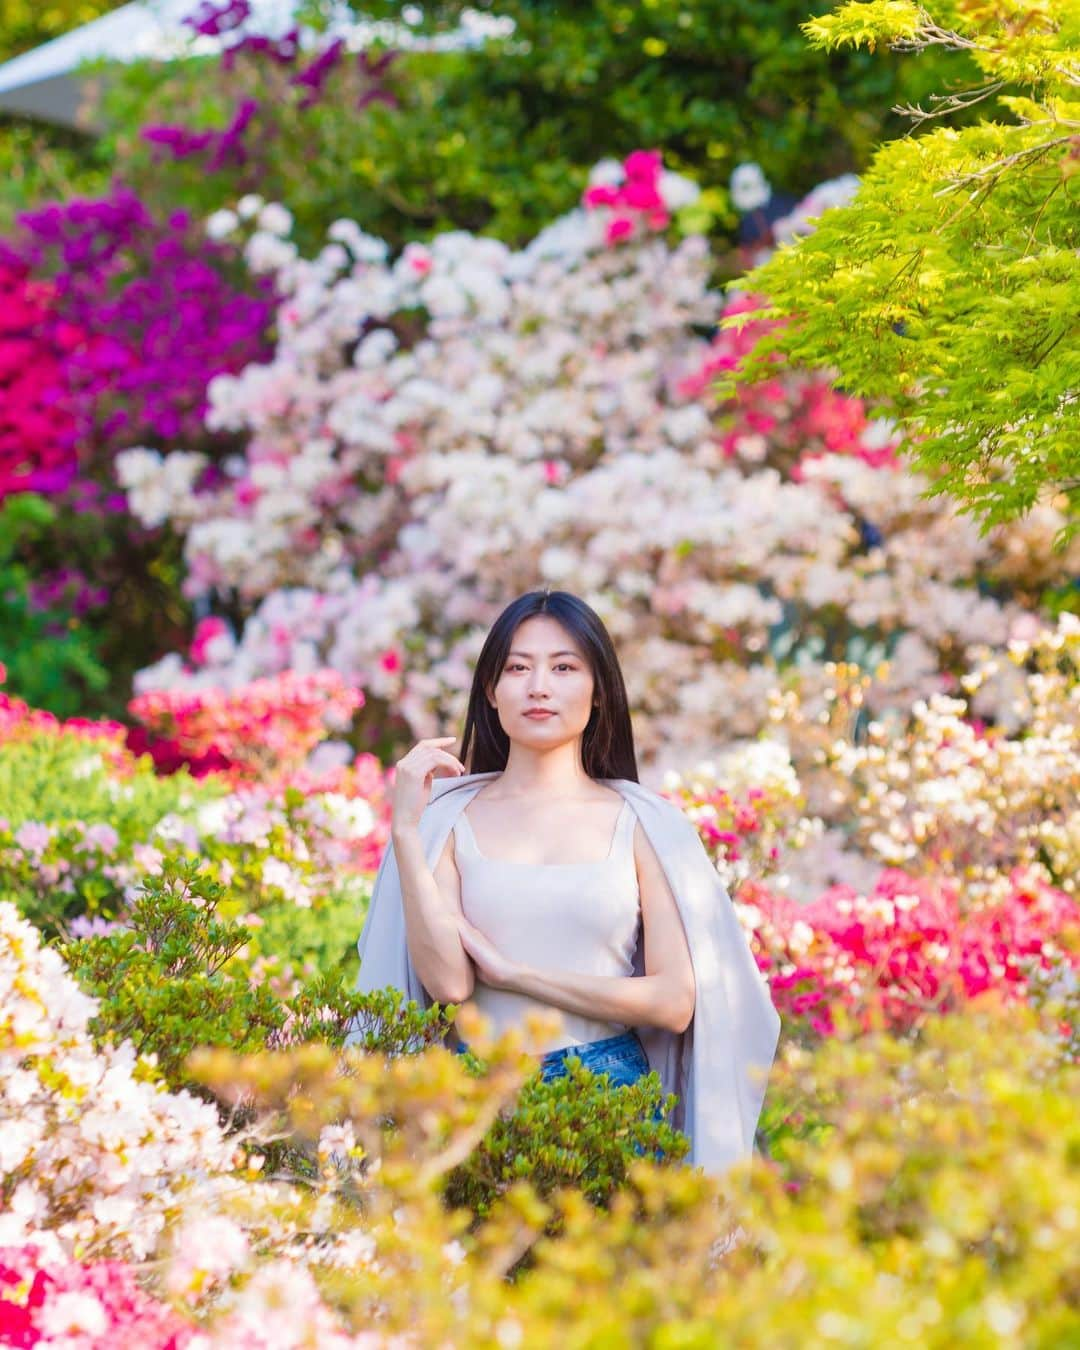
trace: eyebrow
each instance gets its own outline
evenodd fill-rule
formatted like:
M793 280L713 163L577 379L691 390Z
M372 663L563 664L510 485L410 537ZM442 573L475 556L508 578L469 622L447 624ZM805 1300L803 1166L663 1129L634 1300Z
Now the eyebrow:
M567 656L574 657L577 659L582 659L577 652L564 650L550 653L550 657ZM508 656L520 656L529 659L534 659L534 653L513 650L508 653Z

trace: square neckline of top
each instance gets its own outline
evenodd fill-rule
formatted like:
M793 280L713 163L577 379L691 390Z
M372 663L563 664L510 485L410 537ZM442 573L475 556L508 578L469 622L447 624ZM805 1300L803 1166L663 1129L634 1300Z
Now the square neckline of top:
M476 857L485 862L505 866L534 869L590 867L606 865L614 860L625 813L632 810L629 800L625 796L617 816L608 850L603 858L575 862L553 863L535 863L491 857L481 850L465 807L459 814L458 819L464 822L472 849Z

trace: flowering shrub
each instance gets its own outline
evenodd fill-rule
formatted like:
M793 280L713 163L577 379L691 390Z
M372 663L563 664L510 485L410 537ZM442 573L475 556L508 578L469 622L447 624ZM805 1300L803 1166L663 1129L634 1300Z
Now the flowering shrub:
M194 35L224 38L220 59L223 71L242 86L243 76L258 75L262 98L244 97L238 103L228 126L222 131L196 131L180 126L162 125L143 127L142 139L178 159L196 158L204 174L250 164L259 178L268 165L260 156L260 145L277 138L294 117L319 103L335 73L340 77L349 60L344 37L327 38L314 55L300 43L300 29L293 27L277 38L246 31L252 11L249 0L227 0L223 5L204 0L197 11L183 19ZM359 52L349 64L368 86L358 93L353 89L353 106L359 111L376 101L396 107L396 96L378 80L392 66L396 54L391 51L373 59L368 52Z
M50 286L46 283L28 279L25 267L0 263L0 501L14 492L59 493L69 486L78 469L71 433L71 417L57 398L63 386L63 363L86 337L74 324L50 333L49 341L44 340L41 331L49 317Z
M607 208L604 237L607 244L613 245L633 237L638 230L660 232L670 225L673 210L679 206L691 204L699 195L695 185L677 175L664 172L661 153L654 151L635 151L621 165L616 161L608 162L592 175L592 184L583 195L582 202L587 209Z
M171 760L224 770L234 778L247 779L297 770L330 728L345 729L364 700L361 691L349 688L335 671L327 670L304 676L291 672L253 682L236 691L208 689L191 693L181 690L150 691L134 698L128 707L133 716L165 743L160 751Z
M129 1043L140 1057L150 1057L168 1087L200 1090L186 1070L187 1057L197 1047L224 1046L237 1054L301 1044L314 1039L340 1046L352 1021L361 1014L365 1019L368 1047L388 1054L403 1044L416 1050L445 1034L446 1023L437 1010L415 1015L391 1005L386 998L359 995L343 985L338 970L324 969L305 982L271 977L264 962L250 960L250 916L226 917L226 889L209 878L206 869L190 860L165 864L161 874L145 880L122 923L112 931L65 943L61 951L77 981L98 1003L89 1027L95 1039Z
M57 439L63 454L76 453L84 471L106 472L113 451L149 435L167 442L205 441L206 384L217 373L237 370L262 355L272 311L272 293L264 279L251 278L238 290L228 278L233 253L225 246L209 242L182 211L161 220L130 190L117 186L109 197L48 206L22 215L16 237L4 243L0 256L9 273L50 278L34 327L34 366L38 344L63 354L47 365L63 394L66 421Z
M823 822L802 815L805 804L800 782L785 749L778 740L761 740L733 749L714 762L702 762L683 775L670 770L663 779L664 792L694 824L727 889L735 891L751 877L759 884L779 875L792 862L799 871L803 892L812 878L802 866L803 852L810 840L821 832ZM791 878L784 876L784 887L790 888Z
M120 1076L112 1050L77 1060L92 1002L83 998L9 907L0 907L0 1038L9 1029L0 1103L21 1128L6 1124L0 1246L43 1245L47 1257L1 1263L32 1278L37 1265L143 1258L163 1210L177 1219L152 1254L165 1259L160 1284L213 1346L371 1345L371 1327L426 1343L495 1344L520 1330L523 1344L549 1342L558 1333L625 1341L678 1332L792 1339L813 1325L825 1341L906 1339L910 1325L987 1327L986 1343L1007 1345L1018 1329L1038 1340L1071 1319L1071 1241L1080 1199L1073 1158L1074 1086L1047 1033L1057 1012L1040 1015L986 996L957 1017L930 1019L916 1042L878 1031L824 1041L812 1055L789 1040L781 1044L769 1098L781 1121L767 1158L725 1181L634 1160L608 1208L596 1209L570 1190L540 1202L526 1184L514 1184L470 1232L470 1214L445 1210L439 1196L451 1171L493 1128L518 1094L531 1066L519 1036L491 1044L475 1022L462 1028L484 1059L480 1078L444 1048L389 1059L381 1054L338 1056L322 1045L244 1059L219 1051L199 1056L193 1070L221 1098L257 1104L248 1144L275 1136L311 1162L306 1175L229 1170L229 1149L208 1126L160 1147L144 1108L192 1101ZM85 1172L82 1208L59 1185L82 1165L110 1101L95 1075L110 1063L109 1091L126 1082L126 1113L111 1138L124 1160ZM76 1082L95 1088L20 1169L14 1189L7 1168L37 1122L61 1117L57 1104ZM137 1205L134 1236L115 1232L118 1174L136 1192L138 1165L155 1168L153 1193ZM12 1282L1 1293L7 1325L26 1333L24 1292ZM91 1304L70 1302L62 1315L100 1318ZM69 1171L59 1174L45 1164L62 1147ZM92 1282L94 1296L108 1309L100 1270ZM852 1301L850 1290L870 1286L881 1296ZM190 1189L195 1148L203 1181ZM141 1131L134 1145L123 1132L135 1122ZM791 1296L776 1300L778 1279Z
M717 395L716 369L740 363L743 339L733 332L701 336L724 313L702 237L670 245L648 225L658 197L668 214L693 199L694 185L662 170L654 154L599 166L587 206L557 221L520 251L458 231L408 246L393 260L385 243L341 219L316 257L301 258L282 210L222 218L215 227L242 243L249 266L272 274L282 298L274 359L211 383L208 428L245 436L247 449L211 484L200 454L135 448L117 462L132 511L147 523L167 520L185 536L186 595L238 597L252 611L236 643L199 643L203 664L191 670L175 652L141 675L141 689L238 685L273 672L329 666L366 691L370 724L401 715L408 736L433 734L459 722L482 632L502 602L540 581L582 593L610 623L627 670L643 759L665 769L761 729L769 696L794 660L809 691L826 684L832 658L891 666L872 696L875 708L940 689L962 670L970 648L1031 633L1031 598L1077 563L1049 547L1060 520L1050 507L985 538L941 500L922 500L928 482L898 467L895 432L854 401L795 371L778 375L766 403L755 394Z
M855 669L837 667L821 695L811 696L793 686L774 702L772 720L806 769L800 776L811 810L844 827L845 847L881 864L902 866L911 873L955 878L973 898L1000 896L1000 884L1015 868L1036 869L1072 896L1080 863L1078 817L1080 718L1080 620L1064 612L1053 627L1047 626L1027 640L1013 640L1006 652L981 651L951 692L916 701L907 715L871 719L856 737L869 681ZM999 715L996 725L985 720L989 711Z
M314 910L313 922L326 921L327 908L352 907L357 925L362 915L364 885L359 878L375 869L388 836L389 807L378 762L366 754L347 766L308 764L281 774L274 782L247 782L231 787L227 776L209 775L197 781L184 770L159 778L148 759L131 753L120 725L76 720L65 723L0 694L0 883L41 926L83 932L83 915L113 920L126 909L142 879L159 874L169 858L199 856L214 878L227 886L237 913L277 904Z
M991 989L1004 1000L1025 998L1033 975L1080 968L1080 924L1073 899L1034 876L1016 872L1006 893L994 903L966 904L956 883L916 879L896 869L885 869L872 891L864 895L847 886L832 887L812 903L802 905L749 886L743 903L753 907L754 944L762 953L771 992L790 1033L799 1025L818 1035L835 1035L835 1012L843 1006L865 1026L878 1015L891 1030L904 1032L958 1008Z
M794 1044L782 1044L769 1097L783 1101L793 1129L777 1141L776 1158L722 1182L637 1160L609 1210L595 1210L570 1190L541 1205L525 1186L516 1187L474 1235L430 1203L454 1146L476 1127L477 1094L444 1051L387 1064L362 1061L345 1081L327 1056L311 1048L286 1058L245 1062L219 1054L202 1062L207 1076L237 1092L254 1089L277 1124L321 1145L324 1185L342 1199L357 1187L365 1200L363 1226L347 1206L338 1207L334 1244L352 1257L346 1273L313 1244L303 1261L314 1282L300 1281L297 1265L260 1261L227 1233L210 1241L205 1260L233 1281L207 1308L208 1334L224 1336L238 1304L252 1321L277 1305L274 1276L298 1286L287 1324L292 1345L315 1335L316 1318L363 1335L377 1316L380 1334L442 1344L547 1344L562 1338L631 1343L676 1337L697 1345L725 1338L801 1344L809 1327L823 1344L909 1340L916 1321L928 1344L945 1346L962 1327L992 1346L1051 1338L1074 1319L1070 1256L1080 1197L1073 1161L1075 1105L1071 1072L1057 1062L1034 1014L989 1003L960 1017L932 1022L918 1044L880 1032L828 1042L812 1055ZM505 1058L486 1090L498 1095L521 1069ZM502 1278L527 1249L530 1260L511 1282ZM559 1237L535 1242L552 1219ZM375 1127L389 1116L398 1124L393 1134ZM177 1260L182 1272L194 1259L186 1247Z
M233 1167L233 1148L219 1131L214 1109L186 1093L172 1094L151 1083L129 1044L99 1051L87 1030L97 1005L76 987L57 952L42 947L37 933L8 902L0 902L0 1112L6 1118L0 1154L0 1246L19 1245L41 1231L54 1232L70 1254L92 1249L96 1255L142 1258L153 1249L186 1184L227 1174Z
M269 279L239 272L234 248L208 240L182 210L166 215L152 209L129 189L116 185L108 195L39 207L22 214L10 236L0 242L0 406L0 497L30 488L47 496L57 513L50 532L17 539L15 556L36 585L66 569L80 570L104 590L105 606L94 627L93 649L124 695L131 671L155 654L175 646L187 616L175 597L176 540L134 527L112 474L114 454L146 438L198 447L216 460L231 449L228 439L206 433L206 384L218 372L235 372L264 355L275 301ZM27 659L25 671L11 662L20 694L62 712L89 706L117 712L107 680L92 678L88 660L68 674L75 702L65 701L62 681L48 689ZM60 606L61 623L72 616Z
M37 1347L109 1345L120 1350L184 1350L196 1337L196 1328L164 1304L151 1297L139 1286L131 1269L118 1261L101 1261L89 1265L47 1255L36 1234L34 1242L21 1246L0 1248L0 1334L5 1345L25 1350Z

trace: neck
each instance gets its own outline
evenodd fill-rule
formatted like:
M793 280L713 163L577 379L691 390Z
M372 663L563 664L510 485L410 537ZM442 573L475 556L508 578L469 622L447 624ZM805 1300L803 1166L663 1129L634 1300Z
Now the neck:
M581 762L580 739L545 751L533 750L510 742L507 766L501 775L500 788L505 795L526 797L546 796L550 797L573 796L592 783Z

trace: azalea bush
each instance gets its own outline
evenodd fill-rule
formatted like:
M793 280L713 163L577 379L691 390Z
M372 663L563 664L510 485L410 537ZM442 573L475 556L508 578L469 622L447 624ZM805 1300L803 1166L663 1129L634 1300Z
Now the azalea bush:
M114 1346L166 1346L181 1350L197 1336L197 1328L141 1287L132 1268L119 1261L77 1262L52 1251L37 1233L32 1243L0 1248L0 1332L6 1344L23 1350L69 1343L107 1343Z
M16 235L3 243L3 258L8 271L39 283L33 293L40 297L33 328L35 341L60 344L61 357L46 367L56 380L52 395L62 395L67 424L58 428L65 449L76 448L81 469L102 472L116 447L149 435L174 443L204 439L205 387L215 373L238 370L264 352L274 296L265 279L237 275L229 247L209 241L188 213L150 207L129 189L118 187L106 198L49 205L22 215ZM183 340L177 341L177 320L182 324Z
M144 1261L141 1275L214 1345L258 1344L283 1288L290 1290L287 1322L275 1326L276 1344L368 1335L373 1316L385 1331L495 1345L511 1323L542 1341L554 1327L629 1337L682 1324L705 1335L765 1325L772 1339L812 1323L824 1340L890 1338L916 1314L935 1345L934 1328L985 1328L987 1344L1065 1330L1076 1315L1067 1259L1080 1196L1075 1176L1075 1070L1062 1062L1054 1040L1060 1004L1025 1010L986 995L955 1017L928 1019L915 1039L874 1030L855 1038L841 1013L836 1035L809 1051L783 1040L769 1086L770 1152L722 1181L637 1157L599 1209L573 1189L538 1198L526 1182L512 1182L482 1217L445 1206L447 1178L484 1140L508 1138L505 1120L535 1067L520 1033L491 1043L478 1022L462 1024L482 1071L437 1044L417 1054L341 1052L320 1044L246 1058L211 1050L188 1064L213 1095L253 1114L231 1142L221 1135L211 1107L145 1082L133 1050L91 1044L88 1025L99 1005L76 991L60 960L9 907L0 907L0 1032L7 1040L2 1106L22 1124L4 1131L0 1241L9 1248L43 1244L50 1267L105 1258ZM5 1318L34 1317L50 1290L7 1284ZM259 1161L277 1141L306 1163L265 1175ZM65 1309L108 1326L104 1278L92 1285L102 1309L82 1303ZM548 1105L556 1122L583 1103L566 1092ZM125 1122L105 1119L122 1088ZM871 1301L847 1296L868 1284L881 1294ZM778 1279L791 1285L791 1299L775 1300ZM183 1110L184 1133L166 1133ZM67 1170L51 1165L61 1149Z
M0 390L4 409L0 427L0 497L29 489L45 495L56 513L49 535L28 534L19 540L14 558L42 583L73 567L91 579L103 602L97 617L99 659L113 674L116 690L81 674L81 706L119 712L132 670L150 655L175 642L189 615L179 595L175 544L166 533L151 537L128 517L112 473L114 455L150 436L173 445L192 444L219 458L230 450L229 440L208 435L204 422L207 382L220 371L236 371L266 353L274 300L266 279L242 273L229 246L212 243L186 213L148 205L128 188L117 185L105 196L50 204L24 213L9 236L0 242L0 294L4 299L0 339ZM20 694L46 703L40 686L10 662ZM68 711L56 695L50 705Z
M954 878L974 896L992 896L999 881L1017 867L1038 870L1069 894L1075 896L1077 868L1077 746L1080 741L1080 621L1068 612L1030 638L1013 640L1006 651L976 650L972 664L945 692L915 701L905 713L894 709L877 718L860 718L873 688L865 675L851 667L835 667L827 687L809 695L794 684L774 700L771 722L799 764L809 810L842 827L844 848L885 864L901 865L915 873Z
M307 980L273 978L265 960L254 959L248 916L227 917L225 888L194 861L173 862L141 886L122 922L112 932L68 942L60 949L74 977L99 1003L88 1027L97 1040L129 1043L140 1057L150 1057L169 1088L199 1089L185 1067L190 1054L199 1047L220 1046L241 1053L317 1041L341 1046L352 1024L362 1017L366 1046L387 1053L405 1045L414 1051L444 1036L447 1024L438 1008L427 1014L402 1009L388 996L360 996L342 979L342 972L330 964ZM354 913L352 939L359 919Z
M214 879L229 887L231 913L266 925L261 954L288 962L295 938L297 964L315 956L336 970L364 914L370 878L388 838L389 808L381 766L368 755L346 765L302 763L270 782L235 783L229 774L208 774L196 780L184 768L159 777L149 757L134 755L119 724L78 720L65 722L0 693L0 887L43 927L82 935L123 916L142 880L161 874L169 860L199 857ZM309 926L291 924L279 911L299 908L312 912Z
M5 1118L4 1143L0 1158L0 1242L6 1246L23 1243L34 1233L55 1232L67 1251L142 1258L156 1247L168 1218L178 1212L180 1191L190 1182L226 1177L234 1167L234 1147L219 1130L215 1109L189 1094L163 1091L127 1044L104 1050L94 1043L88 1024L95 1011L95 1003L77 988L57 951L42 946L38 934L9 903L0 902L0 1108Z
M989 1004L962 1018L940 1020L918 1045L882 1033L831 1042L813 1056L795 1046L783 1048L774 1072L774 1091L788 1103L789 1116L813 1116L816 1128L795 1127L772 1163L758 1158L747 1171L720 1181L638 1159L609 1209L595 1209L570 1190L541 1205L525 1185L517 1187L475 1233L461 1226L462 1216L440 1216L430 1194L451 1155L448 1139L475 1131L477 1105L465 1078L451 1089L452 1060L439 1051L391 1065L361 1065L356 1078L343 1079L328 1058L310 1049L277 1062L206 1057L202 1068L214 1081L256 1091L264 1105L305 1139L320 1139L336 1196L363 1195L364 1225L351 1233L353 1261L347 1277L318 1247L308 1247L309 1285L293 1277L298 1297L291 1304L294 1344L319 1325L362 1334L376 1315L384 1333L496 1346L519 1328L523 1344L564 1337L632 1339L679 1332L693 1345L727 1335L798 1340L810 1325L823 1344L905 1339L915 1324L929 1345L947 1345L960 1326L990 1345L1067 1335L1077 1316L1068 1255L1079 1195L1071 1157L1076 1145L1074 1083L1041 1040L1038 1018ZM266 1308L274 1274L245 1245L221 1239L202 1248L216 1294L204 1300L211 1337L236 1330L236 1312ZM338 1208L338 1249L350 1249L348 1206ZM512 1283L502 1279L527 1250L528 1265ZM199 1260L181 1249L176 1258L182 1273ZM554 1214L560 1236L537 1241ZM379 1131L374 1116L394 1118L395 1128ZM352 1126L325 1124L344 1113ZM792 1292L777 1301L778 1281Z
M288 212L220 220L254 269L272 273L282 298L274 359L211 382L208 426L248 438L246 452L212 485L202 455L139 447L117 461L132 512L146 523L167 521L185 537L186 593L247 614L196 668L175 651L139 676L142 689L229 686L290 668L330 667L365 690L367 736L404 740L458 725L482 634L502 603L541 581L582 593L609 622L627 671L643 760L665 769L762 728L770 695L793 667L807 690L828 685L828 663L844 659L881 674L871 706L885 706L944 688L961 675L976 644L1032 635L1039 596L1077 564L1050 547L1061 518L1051 506L986 538L942 501L924 501L926 482L899 466L895 431L863 404L796 370L778 372L767 397L716 394L716 374L745 360L747 338L728 332L706 337L726 303L710 284L709 248L698 234L670 243L667 229L695 206L695 185L665 169L657 153L597 165L585 203L519 250L456 231L392 254L386 243L341 219L316 257L303 257L290 237Z
M361 691L348 688L335 671L321 671L305 677L292 672L253 682L238 691L199 691L191 695L182 690L151 691L134 697L128 709L153 735L153 747L161 746L160 754L180 762L208 764L241 779L269 777L301 768L312 750L326 738L329 729L347 730L354 713L364 704Z
M668 1166L680 1162L689 1151L689 1141L665 1122L664 1115L674 1104L674 1097L664 1098L657 1074L651 1074L629 1086L612 1088L608 1079L572 1063L564 1077L545 1083L536 1075L524 1085L512 1112L504 1112L466 1160L447 1175L444 1198L449 1207L469 1209L481 1220L489 1218L496 1204L521 1182L527 1182L541 1199L548 1199L558 1190L572 1188L593 1205L607 1206L625 1185L634 1162L643 1155Z
M877 1022L903 1033L956 1010L991 989L1004 999L1025 999L1053 980L1074 979L1080 971L1080 917L1073 897L1018 869L993 902L973 902L954 881L917 879L897 869L886 869L866 894L848 886L834 886L807 905L749 886L743 902L753 907L754 944L762 953L772 995L790 1034L836 1035L835 1012L844 1007L864 1028ZM1075 1030L1068 1024L1061 1028L1066 1050Z
M51 321L54 290L50 282L30 279L28 265L21 261L0 263L0 481L0 501L15 492L58 492L69 486L78 469L77 457L72 435L72 414L56 397L63 384L63 365L88 336L73 323L61 328Z

